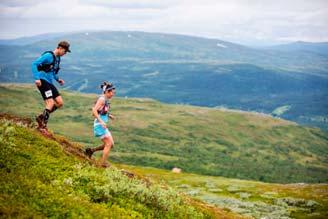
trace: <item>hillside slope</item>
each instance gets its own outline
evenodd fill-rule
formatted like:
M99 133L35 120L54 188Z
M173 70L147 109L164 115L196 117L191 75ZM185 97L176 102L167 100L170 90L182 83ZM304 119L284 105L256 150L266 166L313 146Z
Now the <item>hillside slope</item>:
M6 115L0 115L0 218L7 218L137 218L243 218L236 214L215 208L181 195L171 188L163 184L156 184L143 179L136 178L133 173L123 172L114 167L107 169L94 167L92 160L87 160L83 155L81 145L71 143L63 137L55 136L50 139L46 138L32 128L29 119L21 119Z
M109 169L97 168L94 160L87 159L82 152L82 146L72 142L61 136L55 135L46 138L34 129L31 120L8 115L0 114L0 218L42 218L46 217L63 218L194 218L218 218L223 219L254 218L282 218L315 219L327 217L328 199L328 189L327 184L292 184L288 185L272 184L183 173L178 174L158 169L115 164ZM191 196L217 206L217 208L187 196Z
M165 182L179 191L214 205L236 212L245 216L249 216L260 219L266 218L271 219L286 219L290 218L305 219L320 219L328 217L328 184L307 184L303 183L289 184L276 184L225 178L221 177L203 176L194 174L184 173L177 174L170 171L163 170L147 167L130 166L118 164L118 166L145 176L154 181L161 182Z
M114 137L115 146L110 156L110 160L122 163L170 169L175 166L182 167L183 171L209 175L213 175L270 182L328 182L328 137L327 133L319 129L303 127L291 122L260 114L248 113L179 105L169 105L146 99L127 99L115 98L112 102L112 113L118 118L109 125ZM65 103L64 108L53 114L48 126L56 133L68 136L74 140L88 146L94 146L99 144L99 139L92 137L92 124L91 107L97 96L77 93L62 92ZM42 101L36 89L30 86L14 85L0 85L0 107L2 112L33 117L43 109Z

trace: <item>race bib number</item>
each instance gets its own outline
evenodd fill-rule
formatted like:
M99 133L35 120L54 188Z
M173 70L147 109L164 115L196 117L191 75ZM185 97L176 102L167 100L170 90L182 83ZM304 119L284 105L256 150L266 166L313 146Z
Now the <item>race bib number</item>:
M49 90L45 92L45 95L47 98L52 96L52 92L53 91Z

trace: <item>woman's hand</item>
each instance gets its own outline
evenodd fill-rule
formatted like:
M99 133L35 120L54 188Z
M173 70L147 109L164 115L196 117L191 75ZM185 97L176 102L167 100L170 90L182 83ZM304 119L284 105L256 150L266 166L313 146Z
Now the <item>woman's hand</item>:
M102 121L98 122L102 125L102 127L106 129L107 127L106 123Z
M115 117L111 114L109 114L109 118L113 120L115 120Z

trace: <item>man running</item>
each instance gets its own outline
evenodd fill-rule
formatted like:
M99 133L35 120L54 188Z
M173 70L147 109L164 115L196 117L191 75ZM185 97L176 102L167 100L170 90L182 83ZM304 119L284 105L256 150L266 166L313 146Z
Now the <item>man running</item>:
M47 51L42 54L39 58L32 63L32 68L33 76L35 80L35 84L39 90L43 98L45 104L45 108L41 114L36 117L36 120L38 124L38 129L47 131L47 123L51 113L52 113L57 109L63 106L63 102L62 98L53 83L54 78L61 86L64 85L64 80L59 78L57 75L60 69L60 57L65 55L67 52L71 52L69 48L70 44L65 41L60 41L57 47L54 51Z

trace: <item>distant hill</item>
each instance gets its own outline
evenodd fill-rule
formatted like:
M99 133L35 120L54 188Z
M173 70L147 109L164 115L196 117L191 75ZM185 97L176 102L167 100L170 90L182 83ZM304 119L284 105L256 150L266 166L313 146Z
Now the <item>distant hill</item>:
M270 47L271 49L288 52L292 51L294 52L296 51L301 52L312 52L318 54L322 54L320 55L327 56L328 54L328 42L313 43L309 42L298 41L293 43L279 45Z
M221 107L261 112L274 115L303 124L314 125L328 130L328 56L320 54L311 50L299 50L255 49L216 39L210 39L181 35L139 32L94 32L72 33L56 37L29 39L16 39L17 45L0 45L0 81L5 82L15 82L32 83L31 68L31 62L39 56L45 50L53 49L57 44L59 40L66 39L72 43L72 53L62 58L62 70L60 74L66 81L65 89L96 93L99 85L103 80L109 80L114 82L118 88L118 95L122 97L146 97L169 103L177 103L213 107ZM289 109L283 111L278 109Z
M186 172L235 178L284 183L309 182L309 183L328 182L328 165L327 161L328 151L328 133L316 128L308 128L300 126L292 122L262 114L182 105L170 105L147 99L115 98L112 102L112 113L118 118L109 125L115 140L115 147L109 159L116 162L128 164L170 169L175 166L180 167ZM94 138L92 134L93 117L91 115L91 107L96 98L96 94L86 94L67 92L62 92L64 100L64 108L53 115L49 123L49 128L55 132L68 136L77 142L92 146L99 145L99 139ZM0 86L0 112L15 114L33 117L43 109L43 104L38 91L30 86L9 84Z
M24 37L19 38L15 39L1 39L0 41L0 45L17 45L22 46L38 42L43 40L47 40L55 38L62 37L69 34L65 33L49 33L47 34L42 34L34 36Z

